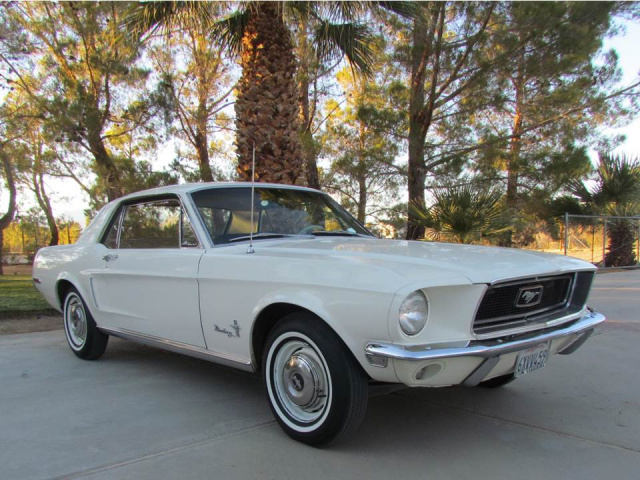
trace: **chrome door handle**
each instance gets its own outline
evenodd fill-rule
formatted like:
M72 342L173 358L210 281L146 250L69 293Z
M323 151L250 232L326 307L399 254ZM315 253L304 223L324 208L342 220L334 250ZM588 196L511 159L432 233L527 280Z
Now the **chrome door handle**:
M103 255L102 259L107 262L109 262L118 258L118 255L112 254L108 254L104 256Z

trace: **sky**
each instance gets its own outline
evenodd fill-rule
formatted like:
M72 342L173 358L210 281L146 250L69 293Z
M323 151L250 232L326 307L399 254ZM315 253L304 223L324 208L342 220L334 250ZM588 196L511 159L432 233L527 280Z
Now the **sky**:
M619 62L624 74L623 80L623 84L627 85L632 83L640 74L640 55L637 50L640 46L640 22L625 22L626 33L622 36L607 39L604 46L605 50L615 48L619 56ZM616 133L623 134L627 137L625 143L615 150L616 153L625 153L640 156L640 118L626 126L613 131Z
M614 48L619 54L619 64L623 72L623 85L631 84L640 74L640 57L638 50L640 43L640 22L623 22L624 28L620 35L606 40L604 47L605 51ZM78 221L81 225L85 224L84 212L88 205L88 197L72 179L50 179L47 183L48 189L51 193L54 214L57 218L64 216ZM626 141L616 149L615 153L625 153L632 156L640 156L640 117L628 125L612 130L605 130L605 134L622 134L626 136ZM159 152L156 164L160 167L167 165L174 156L174 147L173 142L168 142ZM18 207L20 213L35 205L35 200L25 199L26 195L20 195ZM0 195L0 212L5 212L8 198L4 188ZM596 157L595 152L591 152L592 162Z

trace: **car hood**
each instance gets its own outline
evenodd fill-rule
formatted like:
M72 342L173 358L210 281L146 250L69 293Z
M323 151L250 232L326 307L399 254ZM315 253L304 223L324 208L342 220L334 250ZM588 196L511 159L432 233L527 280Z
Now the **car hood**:
M472 283L489 283L510 278L541 275L578 270L596 270L592 264L571 257L519 249L417 241L387 240L371 238L329 237L318 237L312 240L263 241L254 243L256 253L289 257L296 256L311 258L326 257L337 260L371 264L390 270L410 281L418 281L427 277L451 278L462 276Z

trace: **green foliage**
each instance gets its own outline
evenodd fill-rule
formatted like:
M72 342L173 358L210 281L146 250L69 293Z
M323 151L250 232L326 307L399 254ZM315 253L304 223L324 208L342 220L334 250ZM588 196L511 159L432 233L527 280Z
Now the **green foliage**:
M474 243L490 241L511 228L509 220L505 213L503 194L495 188L486 189L476 184L469 183L458 186L437 189L432 192L434 203L427 211L411 205L421 223L426 229L428 238L440 241L451 241L459 243Z
M573 182L571 186L572 193L582 201L585 207L590 208L592 212L602 214L625 216L640 214L640 159L633 157L629 157L623 154L617 155L606 152L600 152L598 156L599 160L598 165L595 171L594 184L589 185L585 182Z
M599 162L594 180L595 184L589 186L584 182L573 182L572 187L573 193L582 201L585 210L596 213L624 217L640 215L640 159L603 152L599 152ZM609 220L609 240L608 251L605 260L607 266L621 266L634 265L636 261L634 249L635 233L635 225L630 221L623 219Z
M483 116L478 129L480 143L488 146L477 157L473 168L486 175L495 176L503 171L508 188L514 191L508 198L510 208L519 208L533 189L545 191L550 198L564 188L570 180L585 176L591 168L584 145L595 142L599 126L610 125L628 118L636 112L634 105L626 101L621 89L615 87L621 76L614 51L599 57L603 40L612 27L611 18L628 7L621 4L609 3L587 4L583 2L511 2L499 5L495 12L494 50L512 52L497 65L489 87L497 100Z
M326 108L330 113L323 139L323 152L332 162L329 170L325 173L323 181L327 189L339 194L343 205L354 212L359 221L365 223L367 215L376 217L381 214L381 202L390 200L402 181L402 170L395 161L399 152L397 142L389 133L388 127L390 123L399 121L396 113L389 105L385 90L376 84L365 79L354 77L350 70L344 68L337 76L346 98L344 105L334 101L327 103Z

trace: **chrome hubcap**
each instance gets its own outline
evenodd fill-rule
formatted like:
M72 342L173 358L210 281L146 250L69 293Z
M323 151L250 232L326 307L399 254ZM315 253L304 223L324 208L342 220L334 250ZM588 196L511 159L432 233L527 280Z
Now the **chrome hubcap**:
M79 347L83 345L86 339L87 329L87 321L85 311L80 299L74 296L67 302L66 321L67 331L71 341L75 346Z
M322 416L328 401L328 384L325 363L318 353L308 344L299 340L293 340L281 347L276 356L273 366L275 389L281 404L288 414L296 420L303 423L312 423Z

